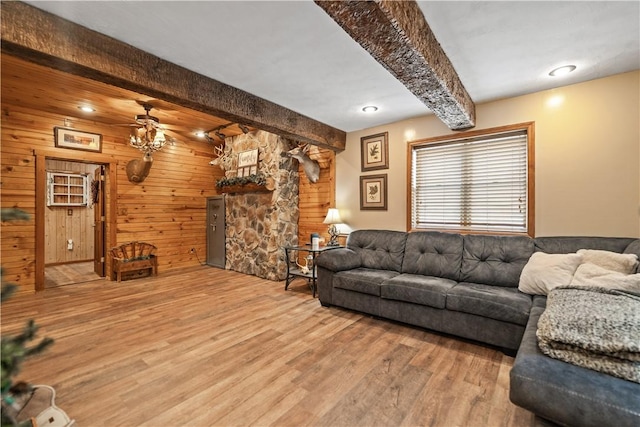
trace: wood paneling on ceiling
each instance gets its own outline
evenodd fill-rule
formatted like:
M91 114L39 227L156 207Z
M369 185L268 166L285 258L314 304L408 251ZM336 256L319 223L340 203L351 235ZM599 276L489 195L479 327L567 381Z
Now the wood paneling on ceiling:
M154 107L150 114L158 118L162 126L166 128L169 135L187 144L189 140L198 140L194 132L208 130L230 123L223 119L110 85L70 74L32 63L3 53L1 59L2 64L1 73L3 82L2 102L9 104L71 118L81 117L85 119L112 126L125 125L134 122L135 115L145 113L142 103L149 103ZM224 129L223 133L227 136L234 136L241 133L240 128L235 124ZM97 110L92 113L85 113L77 108L81 105L89 105ZM125 126L124 134L129 133Z

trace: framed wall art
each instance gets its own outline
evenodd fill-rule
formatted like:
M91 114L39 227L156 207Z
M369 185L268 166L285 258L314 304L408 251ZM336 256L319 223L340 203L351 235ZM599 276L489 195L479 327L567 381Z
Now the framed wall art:
M361 138L361 170L362 172L389 168L388 151L388 132L378 134L364 137Z
M360 210L387 210L387 174L382 174L380 175L376 175L360 176Z
M251 150L243 151L238 153L238 157L237 176L241 177L248 176L253 174L257 174L258 158L258 149L253 149Z
M54 127L54 134L55 146L57 147L96 152L101 152L102 144L102 135L99 134L61 127Z

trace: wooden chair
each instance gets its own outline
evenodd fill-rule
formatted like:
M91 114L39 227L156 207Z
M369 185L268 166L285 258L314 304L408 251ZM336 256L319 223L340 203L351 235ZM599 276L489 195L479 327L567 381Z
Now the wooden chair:
M112 248L110 251L112 258L112 273L120 283L124 272L126 276L141 277L147 273L157 277L157 256L155 255L156 247L152 244L144 242L132 241Z

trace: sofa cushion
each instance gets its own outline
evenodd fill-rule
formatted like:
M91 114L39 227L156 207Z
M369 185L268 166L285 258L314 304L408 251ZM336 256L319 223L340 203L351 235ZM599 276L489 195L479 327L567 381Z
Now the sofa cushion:
M549 254L542 252L537 252L532 255L522 271L518 288L522 292L534 295L547 295L549 291L557 287L569 285L576 270L582 261L582 256L574 253L568 254Z
M527 323L532 302L532 297L519 291L515 288L499 287L475 283L461 282L448 291L446 299L446 308L450 310L463 312L520 325L526 325Z
M401 272L407 233L397 231L381 230L357 230L350 233L347 242L347 247L360 255L361 266L366 268L397 271L395 272Z
M518 287L519 279L522 270L534 251L533 239L524 236L463 235L464 245L460 281L507 287Z
M577 253L582 256L583 263L591 263L603 268L609 270L624 274L628 274L635 273L638 262L638 258L636 254L622 254L609 251L586 249L580 249Z
M463 248L463 240L462 236L458 234L435 232L414 232L408 234L406 241L404 258L402 266L402 272L406 273L429 276L440 277L458 281L460 273Z
M402 274L384 282L381 287L381 298L410 302L411 303L429 306L441 309L445 308L446 295L447 291L455 286L457 282L452 280L438 277L409 274Z
M383 282L397 276L399 273L393 271L363 268L355 268L357 269L343 271L336 273L333 282L333 287L373 295L379 297L381 294L380 287Z

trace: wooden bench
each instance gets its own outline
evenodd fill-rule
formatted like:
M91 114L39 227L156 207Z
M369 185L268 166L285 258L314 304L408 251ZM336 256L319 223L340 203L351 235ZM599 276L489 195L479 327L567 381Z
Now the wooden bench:
M132 278L145 277L149 275L157 276L157 257L154 252L158 249L153 244L143 242L134 241L125 243L111 249L110 251L112 258L112 275L116 278L118 282L122 282L123 272L126 278Z

